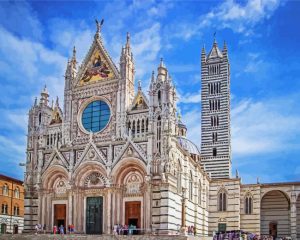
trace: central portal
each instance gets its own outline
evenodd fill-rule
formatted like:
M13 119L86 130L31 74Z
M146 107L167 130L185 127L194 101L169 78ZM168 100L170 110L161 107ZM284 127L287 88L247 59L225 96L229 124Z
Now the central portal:
M86 200L86 233L89 234L102 234L103 232L103 197L88 197Z
M58 228L62 226L63 226L65 230L66 228L66 204L55 204L54 207L54 226L55 224Z
M125 202L125 224L130 226L131 225L135 226L136 228L140 228L141 226L141 202L139 201L133 201L131 202Z

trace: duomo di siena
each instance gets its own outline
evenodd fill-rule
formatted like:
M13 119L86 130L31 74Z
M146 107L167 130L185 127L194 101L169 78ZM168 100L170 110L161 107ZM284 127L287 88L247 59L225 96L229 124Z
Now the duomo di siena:
M156 73L152 73L149 89L142 91L140 84L135 92L135 65L128 34L125 45L120 51L120 63L116 66L103 44L101 33L101 24L97 23L97 29L92 43L81 65L77 64L75 48L72 57L67 64L64 82L64 99L62 107L58 102L52 107L49 103L49 95L46 88L41 92L40 98L29 110L27 154L25 181L25 212L24 229L28 232L34 230L35 223L46 224L48 232L55 225L65 225L74 224L76 231L89 234L111 233L115 224L131 224L147 232L156 231L166 234L175 234L184 231L184 226L194 226L197 234L203 236L212 235L214 231L243 230L264 235L289 236L300 239L300 182L290 183L242 184L239 177L231 177L230 93L230 68L227 46L220 49L215 40L209 52L202 48L201 59L201 88L202 94L201 149L186 137L187 128L177 115L176 106L176 91L167 68L162 59L159 64Z

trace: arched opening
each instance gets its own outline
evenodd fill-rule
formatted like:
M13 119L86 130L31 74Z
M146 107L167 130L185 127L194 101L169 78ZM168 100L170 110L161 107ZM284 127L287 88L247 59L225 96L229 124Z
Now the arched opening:
M297 230L296 228L297 232L297 239L300 239L300 195L299 193L296 203L296 222Z
M7 225L4 223L2 223L1 226L1 233L4 234L6 233L7 229Z
M273 238L290 236L290 201L286 194L278 190L272 190L264 195L261 201L261 235L272 235Z

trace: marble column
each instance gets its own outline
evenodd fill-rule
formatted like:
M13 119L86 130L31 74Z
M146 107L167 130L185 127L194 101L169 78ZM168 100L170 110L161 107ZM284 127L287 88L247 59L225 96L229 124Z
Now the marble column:
M107 228L105 232L105 233L110 234L112 229L111 222L111 202L112 204L111 197L111 190L109 189L107 193L107 199L106 197L107 201L106 205L107 207L107 211L106 215L107 213L106 224Z
M295 202L291 202L290 218L290 222L291 236L292 239L297 239L297 233L296 216L296 204Z

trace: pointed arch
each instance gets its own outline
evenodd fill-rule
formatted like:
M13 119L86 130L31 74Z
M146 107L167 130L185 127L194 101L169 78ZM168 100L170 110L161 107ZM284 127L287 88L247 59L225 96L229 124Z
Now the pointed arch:
M43 173L41 179L42 177L43 188L46 189L53 189L54 184L57 179L60 178L68 179L68 172L63 166L57 165L52 165Z

